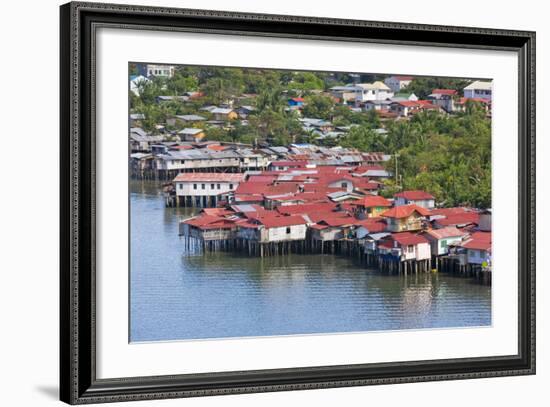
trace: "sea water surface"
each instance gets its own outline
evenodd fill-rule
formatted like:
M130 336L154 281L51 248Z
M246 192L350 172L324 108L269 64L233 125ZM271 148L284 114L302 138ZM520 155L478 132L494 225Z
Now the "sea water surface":
M186 252L183 238L178 237L178 222L194 213L190 208L165 208L160 186L151 182L132 181L130 185L131 237L130 262L130 342L197 339L347 332L455 327L475 327L491 325L491 288L473 280L440 273L403 276L382 273L359 265L351 259L329 255L291 255L261 259L228 253L202 254Z

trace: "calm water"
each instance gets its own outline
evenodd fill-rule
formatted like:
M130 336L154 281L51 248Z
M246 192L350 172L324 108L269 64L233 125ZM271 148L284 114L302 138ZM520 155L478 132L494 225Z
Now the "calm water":
M200 255L185 252L184 242L178 235L178 221L192 214L188 209L165 208L160 190L151 183L133 182L131 186L131 291L130 341L144 341L343 332L406 329L479 326L491 324L491 288L470 280L442 274L433 274L404 277L384 274L358 266L350 259L325 255L295 255L263 259L238 256L227 253Z

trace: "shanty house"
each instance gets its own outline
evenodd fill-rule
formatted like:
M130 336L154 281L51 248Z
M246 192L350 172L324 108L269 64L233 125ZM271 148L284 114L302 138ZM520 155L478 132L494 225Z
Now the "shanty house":
M314 225L310 226L311 233L311 237L313 240L330 241L343 239L351 236L351 231L354 226L356 219L352 217L330 216L326 216Z
M431 229L424 232L423 236L430 242L431 250L432 255L437 256L441 255L445 255L449 253L449 245L456 245L460 243L466 234L464 231L458 229L454 226L450 226L439 229Z
M224 240L233 238L236 230L236 225L234 221L220 216L204 215L201 215L185 220L180 223L180 230L179 234L189 238L193 238L205 241L218 240Z
M398 193L394 195L395 201L395 206L400 206L405 205L414 204L427 209L433 209L435 206L435 198L430 194L424 191L415 190L413 191L405 191Z
M234 110L231 108L216 108L211 111L214 117L214 120L218 121L222 121L233 120L238 118L238 113Z
M382 213L381 216L386 219L387 229L390 232L395 232L414 231L422 229L425 217L429 215L429 211L422 207L413 204L409 205L397 206Z
M472 234L469 239L463 242L461 246L463 248L467 251L467 262L470 264L481 265L485 267L490 266L491 262L492 241L491 232L484 232L480 231Z
M268 216L255 218L251 218L243 222L238 223L239 229L236 236L243 239L256 241L261 243L280 242L286 241L305 240L307 228L307 221L301 216L295 214L290 216Z
M205 133L203 129L195 128L184 128L178 132L178 134L182 142L183 141L198 142L204 139L205 137Z
M404 232L390 235L378 243L378 249L381 254L388 254L399 259L401 261L415 260L417 261L431 259L431 253L429 241L421 235L415 234L408 232Z

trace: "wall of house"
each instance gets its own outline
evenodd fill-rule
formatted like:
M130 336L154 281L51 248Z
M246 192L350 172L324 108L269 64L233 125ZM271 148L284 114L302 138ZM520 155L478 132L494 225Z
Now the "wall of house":
M472 89L468 90L464 90L464 97L469 98L478 98L491 99L492 97L492 91L490 90L483 90Z
M487 251L481 250L467 249L467 260L469 264L476 264L480 265L484 262L489 262L490 258L490 256Z
M430 244L428 243L420 243L416 245L416 260L423 260L430 259L431 257L431 251Z
M435 201L433 200L408 200L402 197L399 197L395 199L395 206L401 206L411 204L415 204L424 208L431 209L435 208Z
M491 214L485 214L481 213L479 217L479 229L482 231L491 231L492 225L492 218Z
M176 196L216 196L223 193L227 193L234 190L238 187L239 183L237 182L230 183L228 182L205 182L192 181L188 182L176 182ZM197 185L197 189L194 189L193 185ZM202 187L204 184L204 190ZM231 184L232 188L229 188Z
M397 232L419 230L422 228L421 220L419 216L412 215L407 218L396 219L394 218L387 218L387 226L388 231L393 232Z
M264 230L268 232L265 236L262 232L262 241L267 242L274 242L296 240L304 240L306 236L306 232L307 228L305 224L303 225L294 225L290 226L290 233L287 233L287 227L275 227L266 229Z
M329 184L329 187L334 188L345 188L347 192L352 192L354 188L352 182L348 180L338 180Z

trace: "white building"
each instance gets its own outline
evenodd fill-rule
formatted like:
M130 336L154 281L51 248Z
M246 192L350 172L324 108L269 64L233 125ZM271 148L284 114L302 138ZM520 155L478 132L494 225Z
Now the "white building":
M487 81L474 81L463 89L465 98L479 98L491 100L492 98L492 83Z
M382 81L377 81L373 83L367 83L359 84L355 85L362 90L356 93L356 102L364 102L372 100L384 100L394 97L394 92L386 85Z
M392 76L385 79L384 82L394 93L396 93L400 91L406 87L412 82L413 78L412 76Z
M176 198L180 205L190 206L215 207L220 199L227 199L229 194L236 190L240 183L244 181L245 175L238 173L181 173L174 178L173 182L175 189Z
M175 71L175 67L171 65L147 64L143 70L145 72L139 72L143 75L150 77L166 77L170 78L174 76Z

